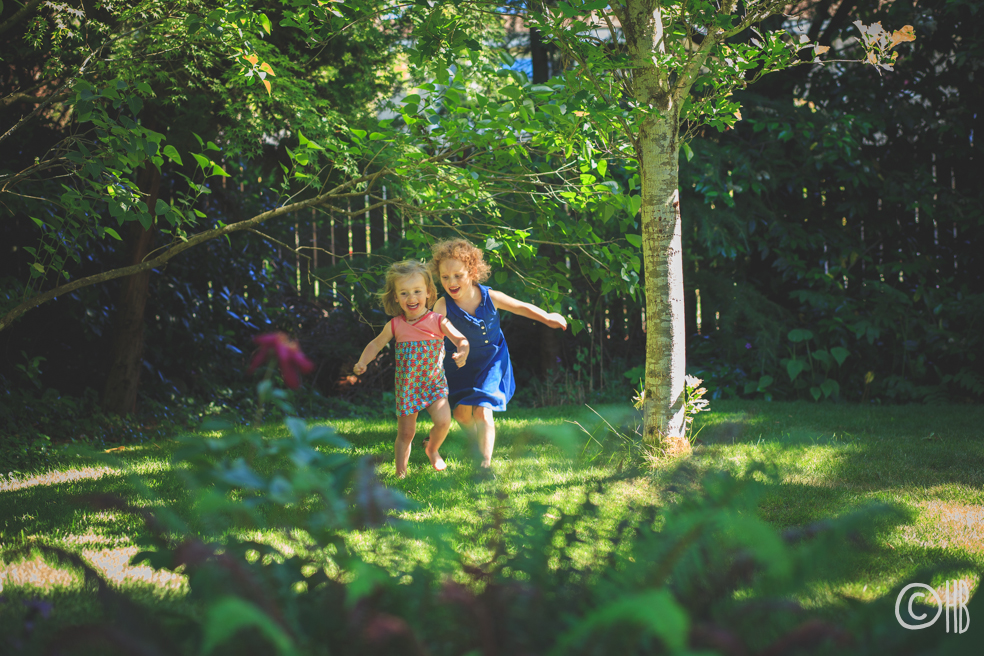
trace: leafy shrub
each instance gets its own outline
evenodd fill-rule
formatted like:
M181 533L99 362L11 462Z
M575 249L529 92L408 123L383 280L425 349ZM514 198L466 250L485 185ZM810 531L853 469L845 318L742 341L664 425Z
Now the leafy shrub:
M514 510L502 491L486 512L486 525L478 536L489 555L481 562L460 561L451 571L437 566L384 570L347 550L344 532L355 527L381 524L406 501L377 483L370 462L349 457L327 427L309 429L296 419L288 423L291 437L266 442L248 434L187 441L177 458L187 465L197 509L187 524L168 510L149 511L107 496L91 500L100 508L142 514L153 536L133 561L187 573L196 613L178 617L160 617L107 586L89 566L75 556L47 548L48 554L80 569L97 591L110 622L58 630L47 642L50 648L69 654L90 645L112 646L123 653L313 654L607 654L786 653L893 654L939 653L962 637L931 630L917 634L899 628L893 610L894 593L869 604L849 603L849 615L812 610L799 602L814 583L852 572L847 550L867 549L877 532L904 520L893 508L879 506L831 520L778 532L755 513L769 471L753 466L741 478L718 472L699 478L685 467L676 473L674 499L664 507L641 505L615 526L601 514L594 498L605 491L601 483L569 513L545 504ZM242 529L281 528L276 545L236 537ZM413 527L397 525L390 529L420 540ZM972 616L984 609L980 594L968 607Z
M778 484L776 473L755 464L741 476L713 472L700 477L686 465L678 469L666 490L667 504L637 503L616 525L595 503L605 484L629 477L629 472L599 483L572 512L544 504L514 509L505 489L486 499L488 486L474 486L475 507L484 508L485 524L473 538L486 555L476 563L455 554L456 534L446 540L429 529L393 521L392 512L409 507L407 499L378 482L371 459L353 457L332 429L288 416L285 438L267 440L258 434L213 423L218 437L186 437L173 457L193 503L181 506L160 503L145 485L146 506L105 495L89 499L96 508L141 515L150 533L133 562L187 574L194 613L161 615L109 586L77 555L35 543L26 546L79 569L95 589L106 621L51 631L45 648L60 653L109 648L121 653L314 654L648 654L747 653L928 654L959 644L941 631L913 634L899 627L893 610L894 594L868 604L850 604L850 615L808 608L801 602L813 585L852 573L850 551L869 548L879 533L907 519L893 507L879 506L807 526L776 531L756 512L767 482ZM395 563L387 571L347 546L352 530L375 526L381 539L392 534L439 550L426 567ZM288 395L266 378L259 385L258 411L270 404L290 414ZM700 381L688 379L690 412L702 408ZM984 611L984 596L978 595L967 608L972 615ZM37 611L27 608L24 622L34 622ZM254 539L274 531L276 539Z

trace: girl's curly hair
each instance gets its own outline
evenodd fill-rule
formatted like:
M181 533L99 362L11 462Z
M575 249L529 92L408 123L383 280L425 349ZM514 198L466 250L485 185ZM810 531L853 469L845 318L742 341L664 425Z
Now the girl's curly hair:
M427 293L426 308L432 309L437 299L437 290L430 269L419 261L411 260L405 260L391 265L386 273L384 289L377 296L386 313L391 316L399 316L404 313L396 298L396 284L401 279L418 274L423 277Z
M455 259L461 262L467 270L472 281L479 283L486 281L491 273L491 268L484 260L482 251L464 239L452 239L438 242L432 245L432 259L428 265L434 278L440 280L440 265L444 260Z

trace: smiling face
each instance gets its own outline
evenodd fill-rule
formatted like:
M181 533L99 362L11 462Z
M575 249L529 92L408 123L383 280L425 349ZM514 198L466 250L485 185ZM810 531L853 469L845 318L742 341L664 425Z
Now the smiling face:
M468 270L462 262L456 259L447 259L442 261L439 266L440 281L444 289L453 299L458 300L469 293L472 281Z
M400 278L396 281L394 293L395 297L407 320L412 321L424 315L427 311L428 290L423 274L414 274Z

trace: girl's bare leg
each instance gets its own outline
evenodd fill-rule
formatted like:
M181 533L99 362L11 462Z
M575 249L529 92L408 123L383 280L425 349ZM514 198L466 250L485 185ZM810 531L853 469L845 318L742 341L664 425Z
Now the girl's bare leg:
M433 426L429 433L429 439L425 447L425 451L435 470L440 471L445 469L446 465L438 450L445 440L450 429L451 421L451 415L450 406L446 398L442 398L431 404L427 409L433 421Z
M402 478L406 476L412 441L415 434L417 413L398 417L398 429L395 444L395 464L397 477Z
M473 414L474 406L464 405L460 404L454 407L453 414L454 418L465 431L472 445L477 448L478 444L475 432L475 426Z
M457 405L454 410L454 417L474 440L481 457L481 464L484 468L490 466L495 440L495 430L492 410L483 406L477 406Z
M473 406L463 405L460 404L455 407L453 413L455 420L463 427L470 437L474 437L474 431Z
M490 467L495 440L495 428L492 410L483 406L475 406L472 414L478 445L482 458L481 467Z

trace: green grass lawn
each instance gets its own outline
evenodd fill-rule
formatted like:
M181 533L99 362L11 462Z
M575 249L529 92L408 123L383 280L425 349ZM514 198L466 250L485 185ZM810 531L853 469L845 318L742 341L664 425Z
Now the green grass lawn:
M449 465L447 472L433 472L419 442L430 422L421 419L407 479L395 479L392 450L396 422L392 420L341 420L328 422L352 443L356 453L380 457L379 476L415 503L399 515L405 531L371 530L350 534L349 545L383 566L397 560L444 568L452 557L480 563L488 555L487 522L502 507L513 513L544 513L546 522L554 512L572 509L601 482L605 492L591 496L602 509L595 534L607 534L634 506L665 503L705 471L722 468L740 474L756 461L772 469L761 506L763 517L780 529L813 523L876 502L896 503L909 513L909 522L883 529L869 550L856 556L849 575L827 581L803 602L819 607L836 605L842 596L871 600L923 569L969 559L978 573L984 569L984 408L969 406L914 406L888 407L800 403L717 402L695 422L698 444L689 460L663 463L656 471L631 469L623 439L605 432L584 408L551 408L513 411L497 416L497 443L492 476L476 467L462 430L453 429L442 452ZM138 598L182 613L183 577L127 564L145 530L139 519L118 513L92 510L82 502L85 496L108 491L135 501L134 475L141 477L161 503L181 507L189 501L170 460L171 442L129 446L119 451L67 458L58 471L0 486L0 548L7 549L39 541L80 552L96 569ZM54 601L62 625L88 616L79 573L56 567L36 555L0 557L0 592L9 601L37 597ZM271 438L286 431L278 424L263 429ZM572 423L574 419L591 430L592 438ZM276 534L256 536L276 544Z

